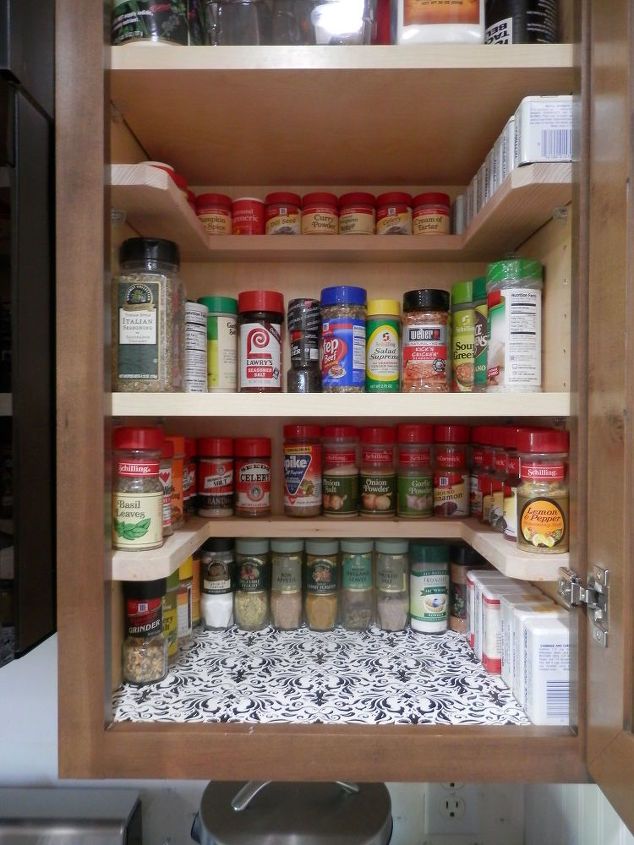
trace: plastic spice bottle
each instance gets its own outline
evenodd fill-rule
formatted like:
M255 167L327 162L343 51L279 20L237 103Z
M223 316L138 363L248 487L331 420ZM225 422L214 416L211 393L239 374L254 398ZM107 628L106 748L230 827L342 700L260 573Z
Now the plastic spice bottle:
M321 427L313 425L286 425L284 430L284 513L289 516L302 517L320 516L322 504L322 460Z
M483 426L477 426L471 429L471 471L469 479L470 487L470 514L475 517L480 517L482 513L482 493L480 489L479 479L483 472L484 468L484 457L485 453L484 444L486 435L487 427Z
M566 430L519 430L517 437L517 449L519 454L521 482L517 491L517 541L519 549L542 554L554 554L569 551L569 492L567 468L569 444L569 435Z
M488 309L486 289L486 277L478 277L472 280L472 301L474 313L474 392L486 392L487 378L488 318Z
M185 345L183 377L183 392L207 392L207 307L199 302L187 301L185 305L185 325L184 329Z
M237 588L234 599L234 612L236 624L243 630L254 631L264 629L269 624L269 595L270 575L269 540L259 539L237 539L236 544Z
M303 540L294 538L271 539L271 592L270 601L271 605L272 625L281 630L292 630L300 627L302 620L302 584L303 552L304 544Z
M359 436L358 429L353 426L328 426L323 429L323 459L324 467L322 477L323 494L322 499L324 516L339 517L357 516L359 511L359 471L358 454Z
M201 565L199 556L196 554L191 557L192 565L192 627L195 629L201 625Z
M500 452L504 454L504 432L502 426L492 426L487 429L485 448L483 473L480 478L480 488L482 495L482 512L480 518L480 523L493 525L503 510L503 479L496 470L496 459L501 459Z
M166 591L163 600L163 633L167 643L168 664L171 665L176 661L178 654L178 620L177 599L179 579L178 569L167 577L166 582Z
M141 428L122 427L115 430L113 436L115 478L112 496L112 542L114 548L129 551L140 551L158 548L163 545L163 508L164 490L159 475L163 435L160 429L151 427Z
M366 630L373 621L374 611L373 567L373 541L364 539L341 539L341 556L342 582L340 608L340 617L342 626L349 630Z
M144 685L161 681L167 673L167 641L163 633L162 607L166 588L165 578L152 581L124 582L124 593L126 609L126 635L123 645L123 680L134 685Z
M239 392L280 392L282 388L282 326L284 318L284 299L282 294L274 291L258 291L240 292L238 301L239 317Z
M402 391L406 393L411 392L448 392L450 383L449 348L450 341L449 308L450 297L448 291L431 289L422 289L406 292L403 298L402 376Z
M400 390L400 337L401 333L400 304L397 300L378 299L368 301L366 327L366 392L394 393Z
M163 489L163 537L171 536L173 533L171 507L172 485L172 463L174 451L172 441L163 440L161 455L159 476Z
M208 193L197 195L195 203L196 213L205 230L208 235L230 235L232 231L232 201L230 197L222 194Z
M186 520L197 513L197 486L196 482L198 457L196 439L187 437L185 439L184 478L183 485L184 515Z
M318 631L325 631L334 629L337 621L339 585L338 541L329 539L308 539L306 543L306 570L305 583L306 587L305 606L305 619L309 628Z
M301 199L299 195L287 192L277 192L266 195L265 200L265 234L299 234L301 217Z
M264 203L260 199L252 197L242 197L232 201L232 235L261 235L265 233L264 212Z
M412 196L403 192L388 192L378 196L376 202L376 233L380 235L412 235Z
M184 485L185 463L185 437L178 435L169 435L164 438L173 444L174 452L172 462L172 484L173 488L172 497L172 526L174 530L184 527Z
M449 606L449 545L413 542L410 545L410 623L413 630L425 633L441 633L447 630Z
M197 480L198 502L198 515L206 517L227 517L233 515L234 481L234 446L232 438L199 438L198 443L198 467Z
M428 518L432 516L434 506L432 460L433 426L428 424L402 424L397 427L398 455L398 497L397 516L408 518Z
M316 299L292 299L288 305L287 320L290 348L291 367L287 374L287 389L289 393L307 393L322 392L321 373L319 358L319 345L321 326L320 302Z
M201 614L204 627L208 630L224 630L233 624L233 579L235 563L234 548L234 543L233 539L217 538L206 540L200 551L201 575Z
M508 471L508 427L496 427L497 439L494 451L494 470L492 478L492 502L489 514L489 524L496 530L502 533L504 529L504 485Z
M208 296L199 298L198 302L206 306L208 311L207 322L207 386L208 392L230 393L237 391L237 321L238 305L237 300L228 297L216 296Z
M353 192L342 195L339 199L339 234L364 234L373 235L375 231L375 220L376 214L375 207L376 201L373 194L362 192Z
M413 234L418 235L449 234L451 230L450 221L450 199L448 194L436 192L428 192L417 195L413 200L413 217L412 222Z
M470 439L470 428L466 425L435 425L434 429L435 453L434 486L434 515L460 518L469 515L469 479L466 450Z
M517 541L517 492L520 482L520 461L517 446L519 428L511 426L507 428L506 440L507 458L507 466L506 475L503 482L503 529L505 539L515 542Z
M462 545L450 547L450 608L449 625L450 629L463 634L467 634L467 571L486 568L488 564L482 556L469 546Z
M384 517L394 516L396 511L396 475L394 459L395 432L393 428L376 426L361 428L361 466L360 477L361 499L361 514L365 516Z
M236 491L235 498L235 516L262 517L270 516L271 462L271 438L239 438L234 441Z
M185 647L191 642L193 629L193 609L192 604L193 576L193 561L190 555L181 565L178 570L179 582L177 593L177 610L178 640L179 648Z
M391 631L399 631L405 629L408 621L409 607L408 572L409 568L408 553L409 544L407 540L397 539L377 539L375 544L376 552L376 608L378 625L382 630Z
M338 226L339 222L337 197L333 194L325 192L314 192L304 196L302 203L302 215L301 228L302 234L338 234Z
M321 293L321 307L322 329L320 349L322 380L322 388L324 392L363 392L365 385L365 351L366 291L362 288L351 286L336 286L323 289Z
M471 281L455 283L452 288L452 389L457 392L473 392L474 386L474 308L472 300L473 294Z

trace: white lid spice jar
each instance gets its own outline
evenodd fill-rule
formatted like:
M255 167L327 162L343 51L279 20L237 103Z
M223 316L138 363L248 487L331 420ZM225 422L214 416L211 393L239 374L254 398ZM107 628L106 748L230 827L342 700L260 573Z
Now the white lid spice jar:
M163 434L160 429L153 427L119 427L113 433L114 459L114 481L112 499L112 540L114 548L129 551L142 551L158 548L163 545L163 518L164 490L159 475Z
M410 623L413 630L425 633L441 633L447 630L449 606L449 546L442 544L411 542L410 547Z

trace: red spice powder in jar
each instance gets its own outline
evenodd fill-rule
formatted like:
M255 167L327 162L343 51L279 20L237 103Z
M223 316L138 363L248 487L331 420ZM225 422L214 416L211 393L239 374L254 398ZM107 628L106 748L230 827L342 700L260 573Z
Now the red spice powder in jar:
M302 224L301 229L303 234L338 234L339 229L338 202L335 194L324 192L315 192L303 196Z
M198 439L198 452L199 458L197 479L198 503L198 515L206 517L224 517L233 515L234 480L234 444L231 438L214 438L210 437Z
M381 235L404 234L412 234L412 198L408 193L400 192L388 192L378 196L376 202L376 233Z
M283 192L268 194L265 199L266 206L265 213L265 234L300 234L301 206L301 198L298 194Z
M434 425L435 457L434 480L434 515L439 516L447 516L457 518L469 515L470 493L466 451L470 438L470 427L466 425Z
M236 488L235 505L236 516L255 517L264 517L270 515L271 467L271 438L237 438L234 443Z
M366 234L373 235L375 231L375 220L376 216L375 209L376 201L373 194L362 192L355 192L342 195L339 199L339 234Z
M264 221L264 203L260 199L249 197L242 197L233 201L232 206L232 234L237 235L263 235L265 230Z
M232 233L232 202L231 198L225 195L213 193L200 194L196 199L196 212L208 235L228 235Z
M429 192L417 195L413 200L413 217L412 222L413 234L450 234L450 199L447 194L438 192Z

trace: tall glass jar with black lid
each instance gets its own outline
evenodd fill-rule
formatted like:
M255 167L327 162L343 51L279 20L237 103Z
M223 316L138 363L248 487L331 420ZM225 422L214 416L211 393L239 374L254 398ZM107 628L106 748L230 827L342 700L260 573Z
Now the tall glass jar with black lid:
M163 632L163 600L166 590L166 580L162 578L151 581L124 582L124 592L126 607L126 635L123 646L123 680L134 685L144 685L157 682L163 679L167 673L168 660L167 640Z

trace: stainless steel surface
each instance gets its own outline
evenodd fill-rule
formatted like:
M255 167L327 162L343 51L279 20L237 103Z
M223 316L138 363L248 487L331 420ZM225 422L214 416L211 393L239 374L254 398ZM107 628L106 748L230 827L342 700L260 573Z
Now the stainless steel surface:
M232 809L237 812L241 812L247 808L251 801L258 793L272 782L262 782L250 781L244 785L234 797L231 803ZM357 784L335 781L343 790L349 794L358 794L360 789Z

